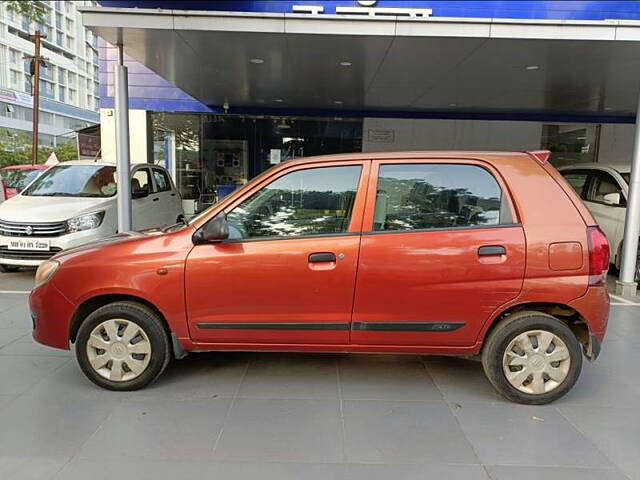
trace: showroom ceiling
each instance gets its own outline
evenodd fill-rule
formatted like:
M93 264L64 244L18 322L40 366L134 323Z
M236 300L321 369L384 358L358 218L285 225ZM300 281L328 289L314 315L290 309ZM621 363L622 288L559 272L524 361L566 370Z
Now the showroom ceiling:
M126 53L206 105L218 107L226 103L233 109L316 110L355 112L455 113L567 115L596 115L629 119L635 112L640 86L640 21L570 21L487 19L434 19L424 20L297 15L100 8L84 9L84 25L114 45L121 37Z

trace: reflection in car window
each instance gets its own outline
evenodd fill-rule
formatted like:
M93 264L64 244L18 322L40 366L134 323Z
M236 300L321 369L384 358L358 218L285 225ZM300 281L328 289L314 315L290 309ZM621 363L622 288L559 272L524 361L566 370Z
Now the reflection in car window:
M296 171L285 175L274 181L237 207L227 215L231 239L239 239L257 237L282 237L347 232L349 225L361 170L360 166L318 168Z
M22 194L28 196L52 196L75 197L110 197L116 194L115 167L98 165L58 165L49 169L39 177Z
M383 231L395 231L492 225L512 222L510 211L498 184L491 174L481 167L470 165L438 164L395 164L380 166L374 218L374 230Z
M171 185L168 177L166 172L162 170L156 169L154 167L153 171L157 192L167 191L171 190Z
M5 181L7 188L13 188L19 191L23 189L40 174L44 170L38 169L11 169L1 171L1 176Z
M587 182L589 174L586 172L561 172L567 181L581 198L584 198L584 188Z

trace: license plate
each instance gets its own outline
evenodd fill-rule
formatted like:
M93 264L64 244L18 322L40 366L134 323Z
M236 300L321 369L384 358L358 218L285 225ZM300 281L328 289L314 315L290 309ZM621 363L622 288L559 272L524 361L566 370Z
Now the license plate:
M44 251L49 251L50 247L50 241L42 239L15 238L9 240L8 249L11 250L21 250Z

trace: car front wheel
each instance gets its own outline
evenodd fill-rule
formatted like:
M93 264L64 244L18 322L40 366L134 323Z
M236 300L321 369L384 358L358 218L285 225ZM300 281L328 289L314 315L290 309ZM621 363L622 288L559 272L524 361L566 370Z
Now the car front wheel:
M580 345L574 334L564 323L552 316L541 312L519 312L502 320L491 333L483 348L482 361L485 373L492 384L503 396L515 402L536 405L549 403L565 395L576 383L582 367L582 354Z
M77 359L82 370L91 381L105 389L126 391L140 389L152 382L165 370L170 358L170 346L167 333L158 314L146 306L132 302L115 302L97 309L84 320L79 329L75 346Z

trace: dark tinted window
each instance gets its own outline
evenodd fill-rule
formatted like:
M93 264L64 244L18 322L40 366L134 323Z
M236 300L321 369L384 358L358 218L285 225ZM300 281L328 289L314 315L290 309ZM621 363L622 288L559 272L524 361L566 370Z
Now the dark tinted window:
M276 180L244 202L227 215L231 237L236 239L257 237L290 236L341 233L348 230L361 170L360 166L346 166L309 169L292 172Z
M589 172L581 171L568 171L564 172L561 172L567 181L573 188L581 198L585 198L585 188L589 176Z
M380 167L374 221L374 230L408 230L495 225L512 222L510 211L498 184L492 175L481 167L470 165L436 164L405 164L401 165L384 165Z

